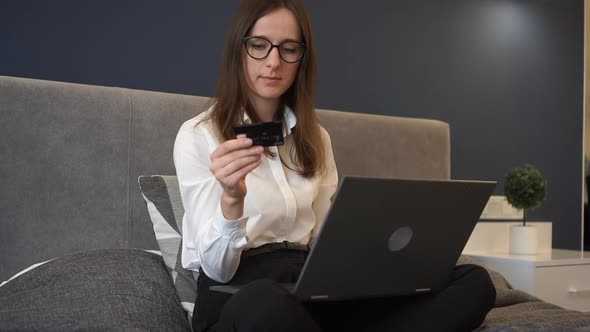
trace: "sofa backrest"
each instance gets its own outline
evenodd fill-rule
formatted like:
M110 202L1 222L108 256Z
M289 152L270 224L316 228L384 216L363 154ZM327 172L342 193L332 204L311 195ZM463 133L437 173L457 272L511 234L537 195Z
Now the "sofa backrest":
M2 187L0 193L0 282L31 264L69 253L97 248L131 248L158 249L137 183L138 175L175 174L172 151L177 130L183 122L203 110L210 98L153 92L0 76L0 128L4 137L0 142L0 171ZM340 175L369 175L390 177L446 179L450 177L450 137L448 124L436 121L319 110L322 123L331 135L336 161Z
M319 114L322 124L330 134L339 176L350 175L424 179L450 179L450 132L448 124L440 121L434 120L354 113L335 111L319 110Z

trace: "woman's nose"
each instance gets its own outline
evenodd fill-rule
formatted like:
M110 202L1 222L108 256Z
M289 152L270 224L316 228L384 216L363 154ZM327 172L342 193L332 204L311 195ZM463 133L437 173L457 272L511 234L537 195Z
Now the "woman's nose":
M271 67L276 67L280 64L281 60L279 51L278 47L273 47L267 58L267 65Z

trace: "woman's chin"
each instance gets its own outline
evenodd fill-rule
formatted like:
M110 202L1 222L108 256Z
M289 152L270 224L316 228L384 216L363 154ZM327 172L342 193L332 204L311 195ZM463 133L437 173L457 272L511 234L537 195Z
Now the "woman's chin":
M285 91L282 89L270 89L266 88L268 89L259 89L256 94L259 97L263 99L269 100L273 100L278 99L282 96Z

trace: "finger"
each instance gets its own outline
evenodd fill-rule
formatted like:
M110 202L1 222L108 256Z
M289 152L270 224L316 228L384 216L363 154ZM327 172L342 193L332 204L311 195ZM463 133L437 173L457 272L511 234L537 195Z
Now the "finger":
M246 134L239 134L235 137L238 138L243 138L247 137Z
M259 157L264 152L264 148L260 146L253 146L253 147L237 150L224 155L218 158L212 160L211 169L216 170L225 167L231 163L236 161L242 158L253 156Z
M259 156L247 156L249 157L244 157L236 160L228 164L221 168L215 170L214 173L218 180L223 181L237 171L250 164L258 161L262 158Z
M216 177L222 184L231 185L235 184L236 181L247 174L250 170L247 170L244 174L244 169L247 169L249 166L256 165L255 167L262 162L262 158L253 157L249 157L243 159L238 162L234 163L218 172L218 176Z
M246 177L249 173L255 169L261 164L262 160L262 159L259 160L254 162L246 165L229 176L226 179L228 183L237 184L241 179Z
M226 141L217 147L210 156L211 160L218 158L232 152L236 150L243 149L252 146L252 139L245 137L241 137L236 139Z

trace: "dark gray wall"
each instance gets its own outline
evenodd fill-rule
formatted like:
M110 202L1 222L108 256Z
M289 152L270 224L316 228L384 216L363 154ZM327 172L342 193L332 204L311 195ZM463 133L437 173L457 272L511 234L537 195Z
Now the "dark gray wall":
M317 106L348 111L441 119L450 123L452 135L452 173L454 178L499 180L497 193L502 193L502 176L512 167L532 162L544 173L549 183L548 198L542 207L530 214L531 219L554 221L554 246L562 248L580 248L582 146L583 56L583 0L371 0L356 2L323 0L307 2L315 28L319 66ZM113 1L13 1L0 3L0 75L7 75L200 95L212 95L227 23L239 1L164 1L147 0Z

